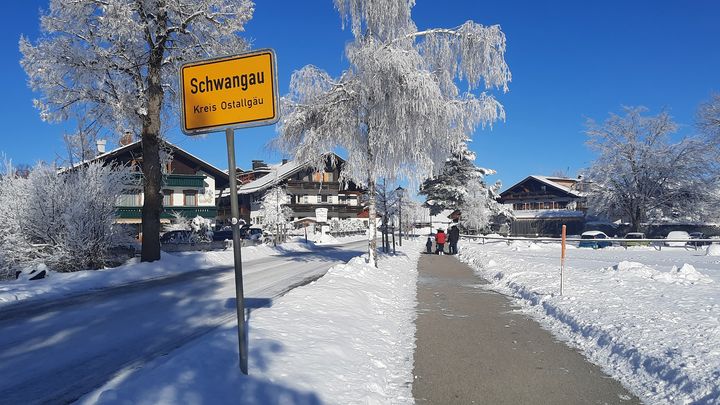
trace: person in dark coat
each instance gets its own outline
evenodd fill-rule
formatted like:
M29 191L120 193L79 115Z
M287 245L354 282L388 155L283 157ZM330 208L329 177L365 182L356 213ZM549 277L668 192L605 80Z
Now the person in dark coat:
M432 250L434 239L432 235L430 235L427 240L426 243L426 252L427 254L431 254L432 252Z
M457 254L458 250L457 249L457 244L459 240L460 236L460 232L458 227L453 225L449 232L448 238L449 248L449 253L452 255Z

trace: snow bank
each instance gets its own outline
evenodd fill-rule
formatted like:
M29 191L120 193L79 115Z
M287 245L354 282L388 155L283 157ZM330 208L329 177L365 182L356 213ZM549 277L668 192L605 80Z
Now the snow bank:
M686 263L679 268L673 265L669 272L662 272L641 263L623 261L618 264L603 270L621 272L622 274L611 275L611 279L619 282L630 277L639 277L654 281L666 283L686 284L705 283L712 283L713 279L696 270L693 265Z
M712 244L710 245L709 245L706 251L706 255L709 256L720 256L720 244Z
M138 258L131 259L120 267L64 273L50 272L48 277L42 280L28 281L26 277L16 280L0 282L0 307L21 301L33 299L52 299L100 289L123 285L135 282L167 277L187 272L223 266L233 266L234 260L232 249L222 251L161 253L161 260L150 263L140 263ZM274 247L269 245L246 246L241 249L244 262L268 256L292 252L312 251L318 248L312 243L305 244L303 239L298 239ZM353 242L353 238L342 238L338 243Z
M503 244L468 244L460 249L460 259L472 265L481 276L489 281L491 288L513 297L521 308L562 340L581 351L587 357L625 385L647 403L660 404L700 403L720 405L720 261L688 250L577 249L567 252L564 295L559 296L559 249L551 245L540 245L540 250L521 249Z
M414 346L417 267L420 246L408 243L397 257L381 257L378 269L368 266L363 258L355 258L346 264L333 267L324 277L308 285L294 290L272 302L271 307L251 310L249 321L249 376L243 376L238 369L236 325L232 323L136 371L123 375L82 399L80 403L112 404L117 403L149 404L172 403L314 404L319 403L346 404L409 404L414 402L411 390Z

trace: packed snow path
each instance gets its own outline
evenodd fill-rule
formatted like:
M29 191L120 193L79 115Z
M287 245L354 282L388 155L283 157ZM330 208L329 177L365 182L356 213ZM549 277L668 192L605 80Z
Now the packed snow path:
M167 353L235 318L235 304L234 275L231 267L219 267L184 274L170 278L116 288L93 295L86 295L33 306L30 302L14 308L4 307L0 322L0 375L6 376L0 382L0 404L64 403L71 402L125 370L137 367L154 358ZM332 266L364 253L367 242L362 241L335 248L328 247L316 252L288 252L280 256L272 256L244 262L244 281L247 308L263 306L273 298L297 286L320 277Z
M587 362L580 354L554 339L536 323L525 316L514 312L509 300L501 295L482 288L484 281L474 274L471 268L450 256L422 255L418 267L418 310L413 393L417 403L477 403L510 404L526 403L571 404L613 403L636 404L640 402L617 382L605 376L599 368Z

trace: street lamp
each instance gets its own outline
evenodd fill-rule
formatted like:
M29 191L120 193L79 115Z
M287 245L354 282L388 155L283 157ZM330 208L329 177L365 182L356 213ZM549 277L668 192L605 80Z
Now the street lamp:
M395 191L398 193L399 199L399 245L402 246L402 196L404 189L400 186L398 186Z

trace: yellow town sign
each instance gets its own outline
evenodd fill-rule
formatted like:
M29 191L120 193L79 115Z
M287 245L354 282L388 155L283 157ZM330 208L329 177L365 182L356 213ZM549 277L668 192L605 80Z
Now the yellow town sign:
M184 64L180 69L182 131L189 135L218 131L223 129L267 125L275 123L279 118L278 96L276 72L276 59L274 51L269 48L233 56Z

